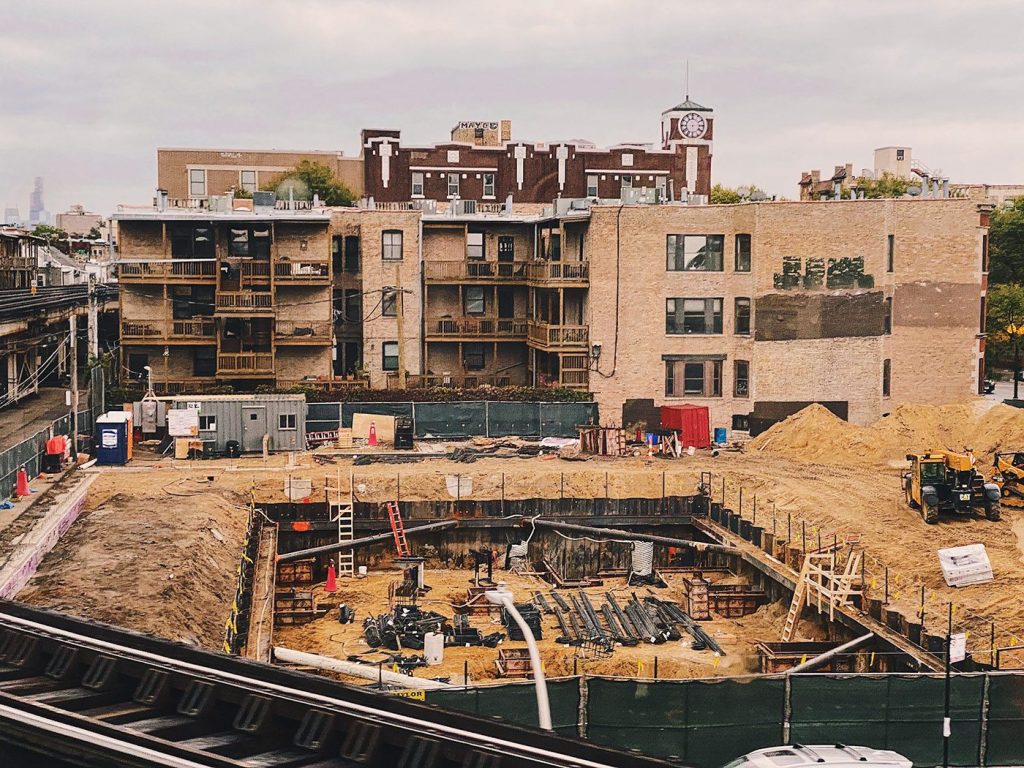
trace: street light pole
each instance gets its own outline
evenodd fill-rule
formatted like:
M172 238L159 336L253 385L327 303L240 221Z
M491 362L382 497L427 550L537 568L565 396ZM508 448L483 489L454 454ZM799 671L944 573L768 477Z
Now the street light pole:
M553 731L546 682L536 641L531 629L514 605L513 594L507 587L504 582L500 582L496 590L490 590L485 593L486 598L491 604L502 606L518 625L523 635L528 647L535 685L538 713L539 726L545 730Z

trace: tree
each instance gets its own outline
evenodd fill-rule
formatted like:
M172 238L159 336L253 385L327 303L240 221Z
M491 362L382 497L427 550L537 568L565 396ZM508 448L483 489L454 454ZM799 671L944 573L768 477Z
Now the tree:
M102 234L99 229L99 228L94 226L90 228L89 232L87 237L94 240L102 238Z
M355 196L349 188L334 176L330 168L320 163L308 160L302 160L295 169L272 180L264 189L277 192L279 199L288 199L290 190L295 200L311 200L316 194L324 204L334 206L350 206L355 200Z
M33 230L31 235L44 239L48 244L57 248L65 254L69 253L69 235L64 229L49 225L43 224L39 224Z
M1013 198L1011 207L1000 207L991 214L989 233L989 282L993 285L1004 283L1024 283L1024 197Z
M866 177L859 177L854 181L854 186L862 191L866 199L894 198L906 196L911 181L886 171L878 180Z
M1008 283L990 287L986 299L986 365L993 367L1020 367L1020 354L1024 349L1024 285L1016 283Z
M744 187L730 188L716 183L711 190L710 199L710 203L715 204L733 204L748 200L767 199L762 189L757 186L752 184Z

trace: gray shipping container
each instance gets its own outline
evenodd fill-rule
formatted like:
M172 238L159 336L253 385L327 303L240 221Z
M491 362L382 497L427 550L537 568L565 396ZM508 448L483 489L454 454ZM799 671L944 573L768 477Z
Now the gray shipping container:
M189 395L173 397L172 409L199 408L199 437L207 444L207 451L224 453L229 442L235 442L243 453L262 452L264 434L269 435L269 450L274 451L305 450L306 395L298 394L239 394L235 395Z

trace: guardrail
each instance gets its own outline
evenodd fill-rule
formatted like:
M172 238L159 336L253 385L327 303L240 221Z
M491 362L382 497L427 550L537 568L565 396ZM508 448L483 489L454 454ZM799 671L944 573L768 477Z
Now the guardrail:
M442 261L424 261L424 276L427 281L440 281L438 282L465 280L496 281L523 281L527 279L529 263L525 261L504 262L479 260L446 260Z
M318 322L314 321L297 321L277 320L275 324L275 339L281 343L330 343L334 325L329 321Z
M215 337L216 331L216 323L211 317L207 319L175 320L123 320L121 324L121 339L126 340L176 340L211 339Z
M216 296L216 307L218 311L229 312L273 312L273 294L269 292L218 292Z
M140 259L136 260L119 260L115 262L119 280L128 282L139 281L155 281L160 282L210 280L215 279L217 274L216 259Z
M545 347L586 347L588 343L588 325L557 325L534 321L529 321L529 341Z
M238 353L224 354L217 354L217 367L218 373L253 374L274 374L274 355L270 353Z
M514 338L524 338L527 334L527 321L523 319L461 317L463 318L430 318L426 320L426 337L475 337L484 338L491 337Z
M314 260L298 260L294 261L277 261L274 265L274 277L279 281L325 281L330 279L330 265L328 261Z
M536 261L529 264L528 276L531 281L551 281L588 283L589 279L589 261Z

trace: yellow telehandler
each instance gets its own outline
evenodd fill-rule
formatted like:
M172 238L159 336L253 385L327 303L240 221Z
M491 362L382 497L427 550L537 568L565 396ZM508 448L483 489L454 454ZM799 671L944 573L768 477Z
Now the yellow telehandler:
M996 521L1000 519L1001 488L996 483L986 482L982 474L975 469L974 455L969 450L965 453L956 453L948 451L929 451L922 454L909 454L905 457L911 462L911 470L903 475L903 486L907 503L911 508L920 509L925 522L931 524L938 522L940 513L963 515L983 514L989 520Z

